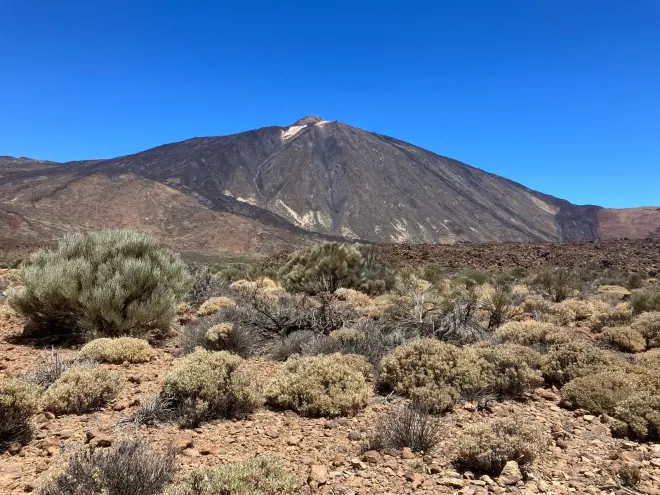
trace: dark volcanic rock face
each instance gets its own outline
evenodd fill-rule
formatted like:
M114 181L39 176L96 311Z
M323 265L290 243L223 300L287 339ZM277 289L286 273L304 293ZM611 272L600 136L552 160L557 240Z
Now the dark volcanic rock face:
M144 190L154 190L151 182L178 192L173 196L158 188L158 193L174 202L211 210L250 219L278 239L331 239L348 238L383 243L530 242L584 241L605 237L623 237L629 231L642 238L660 227L660 215L644 210L645 220L642 228L628 229L639 215L633 210L605 210L596 206L579 206L529 189L517 183L398 140L314 116L304 118L287 127L269 127L222 137L195 138L115 159L59 164L0 156L0 208L37 219L39 205L54 205L55 198L68 204L66 230L73 224L98 226L102 215L89 222L90 208L75 211L76 202L65 197L80 180L102 176L112 180L86 180L85 194L107 198L107 194L93 191L93 184L122 184L122 192L129 190L125 180L118 182L115 178L133 177ZM49 212L48 225L59 215L56 209ZM163 235L178 228L171 221ZM121 223L129 227L135 220L130 217ZM249 249L260 250L253 241Z

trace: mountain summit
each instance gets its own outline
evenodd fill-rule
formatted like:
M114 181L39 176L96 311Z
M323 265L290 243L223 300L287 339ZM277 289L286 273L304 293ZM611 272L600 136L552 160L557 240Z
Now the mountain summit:
M646 237L660 229L660 209L652 208L617 210L578 205L530 189L522 185L396 139L314 116L305 117L287 127L273 126L227 136L195 138L112 159L65 163L22 161L4 157L0 159L0 237L15 243L39 243L72 228L133 227L149 231L184 249L206 252L229 251L271 251L316 240L346 238L380 243L533 242L583 241L611 237Z

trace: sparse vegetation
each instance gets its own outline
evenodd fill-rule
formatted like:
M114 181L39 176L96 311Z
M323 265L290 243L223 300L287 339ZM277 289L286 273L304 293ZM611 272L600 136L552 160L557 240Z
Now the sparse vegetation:
M441 425L438 419L429 413L429 408L424 404L412 403L388 411L380 417L375 427L375 433L369 443L368 448L376 450L380 450L392 448L397 449L409 448L414 452L420 452L429 453L433 452L441 440Z
M86 365L73 367L64 372L45 392L42 399L42 403L44 410L57 414L75 413L79 414L92 411L102 407L115 398L120 390L122 383L120 376L116 373L99 366Z
M283 409L291 409L305 416L335 416L353 414L365 407L370 394L370 390L363 373L371 367L364 359L357 356L348 356L337 354L324 356L294 358L287 361L284 371L270 383L266 390L267 401L271 406Z
M614 429L614 433L642 440L660 439L660 393L657 391L641 391L622 401L616 406L614 416L618 421Z
M554 345L545 357L541 369L545 379L551 383L556 384L561 386L578 377L603 371L614 368L614 358L607 354L606 352L595 347L590 343L582 341L573 341Z
M136 438L119 442L110 449L83 449L72 456L62 471L58 472L45 482L39 491L39 495L73 495L122 494L159 495L173 479L176 467L175 455L173 451L162 453L154 450L143 440Z
M516 461L523 469L529 466L549 445L549 435L543 430L542 426L534 424L517 417L501 418L467 427L460 436L457 449L456 462L460 467L468 469L474 473L484 473L499 476L507 461Z
M120 364L125 362L130 363L141 363L148 362L154 357L155 353L153 349L146 340L128 337L121 337L117 338L101 338L93 340L86 344L80 351L80 356L86 359L106 363Z
M178 413L182 426L193 427L208 419L241 417L253 412L261 403L261 399L249 376L239 369L243 359L226 351L214 352L199 349L181 359L165 378L162 393L171 400Z
M273 457L257 457L246 461L227 464L223 466L196 470L182 480L167 488L164 495L298 495L300 481L287 473L281 460Z
M29 421L32 415L38 412L39 408L39 397L41 390L38 386L16 379L12 379L0 377L0 452L9 442L17 440L21 441L26 439L29 433Z
M576 378L565 385L561 390L562 398L565 404L572 408L584 409L593 414L614 414L615 407L621 402L631 396L641 386L642 376L623 371L605 371Z
M657 284L633 291L631 298L631 305L634 311L638 313L651 311L660 312L660 284Z
M123 335L142 336L158 336L168 329L178 303L188 290L190 279L185 267L177 255L161 247L149 236L125 230L107 230L101 232L69 234L60 241L56 249L38 251L25 263L21 273L25 286L21 289L13 292L9 300L12 307L32 323L33 327L48 335L57 334L89 340L96 336L114 337Z

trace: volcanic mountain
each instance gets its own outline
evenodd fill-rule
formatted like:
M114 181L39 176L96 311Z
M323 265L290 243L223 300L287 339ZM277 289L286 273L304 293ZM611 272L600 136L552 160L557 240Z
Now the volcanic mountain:
M346 238L378 243L539 242L579 241L615 237L647 237L660 231L660 209L652 207L618 210L576 205L393 138L313 116L304 118L286 127L273 126L227 136L195 138L112 159L58 163L0 156L0 237L4 243L19 246L43 243L68 230L126 226L153 233L179 249L207 253L232 252L270 252L319 240Z

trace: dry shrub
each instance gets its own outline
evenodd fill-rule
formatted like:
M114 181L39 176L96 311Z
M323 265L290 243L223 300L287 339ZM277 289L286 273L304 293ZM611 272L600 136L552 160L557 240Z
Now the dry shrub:
M255 458L242 462L230 463L220 467L206 468L195 470L182 480L169 487L165 490L164 495L297 495L302 492L299 488L300 483L297 478L287 474L282 461L274 457L264 457Z
M639 332L629 327L606 327L598 336L599 341L606 345L610 346L622 352L635 353L644 352L646 345L646 341L643 335Z
M122 494L159 495L172 480L176 467L174 451L163 453L155 451L143 440L137 439L121 440L109 449L85 449L73 455L63 469L46 481L39 491L41 495L74 495Z
M548 313L552 304L541 296L537 294L530 294L525 296L520 306L522 310L536 318L537 318Z
M634 311L638 313L652 311L660 312L660 285L657 284L633 291L631 298L631 304Z
M565 405L572 408L584 409L594 414L613 414L616 406L622 401L628 398L643 385L644 376L620 370L601 372L576 378L565 385L561 391L562 399Z
M172 422L176 419L176 412L174 401L170 398L163 394L153 393L140 398L138 405L132 413L119 421L119 424L129 424L135 426L144 425L155 426L164 423Z
M456 464L475 473L481 473L499 476L507 461L515 461L524 469L528 467L540 453L544 451L549 445L549 436L541 425L531 424L523 418L515 417L498 418L489 422L471 425L465 428L458 440L456 460Z
M330 333L330 337L344 343L350 344L359 342L364 341L366 337L365 334L355 329L349 328L341 328L334 331Z
M640 314L631 324L631 328L640 332L646 339L648 348L660 347L660 311L654 311Z
M590 329L597 332L601 331L605 327L610 327L627 325L632 320L632 311L629 303L621 303L613 308L609 307L595 312L587 321L586 324Z
M345 301L356 307L362 308L366 308L372 306L373 302L371 298L366 294L362 292L353 289L347 288L340 288L335 291L335 295L339 298L339 300Z
M575 278L568 270L561 268L546 269L535 275L532 281L532 286L542 295L553 302L558 303L570 297L575 292L576 286L576 282Z
M660 348L655 348L645 352L635 355L635 363L640 366L646 369L655 370L660 370Z
M475 393L480 394L485 392L494 394L500 397L519 398L526 392L542 385L544 381L539 369L543 360L539 353L527 347L515 344L506 344L494 346L485 345L463 348L459 369L469 370L473 367L477 369L480 375L479 389L468 390L465 384L459 384L461 391L466 398Z
M607 302L614 300L615 301L621 301L626 299L631 296L631 292L626 288L621 286L615 285L603 285L598 288L597 293L599 297L600 297Z
M118 338L103 338L92 340L83 347L80 352L80 357L105 363L120 364L125 362L132 363L142 363L150 361L155 355L155 351L146 340L128 337L122 337Z
M388 411L380 416L375 427L375 434L368 444L369 449L377 450L410 448L414 452L432 453L441 440L441 423L431 414L427 405L412 403Z
M26 374L23 378L28 382L33 383L45 389L51 386L67 370L74 366L85 364L74 359L66 359L61 357L58 351L52 350L52 351L41 355L36 368Z
M547 336L560 330L556 325L549 323L532 320L519 321L505 323L495 331L495 335L503 342L508 342L522 345L545 344Z
M0 450L9 443L15 440L26 440L29 432L29 421L32 415L38 412L39 408L39 396L42 390L36 385L32 384L16 379L4 378L0 377Z
M267 401L271 406L283 409L291 409L305 416L333 416L353 414L365 407L370 396L370 389L364 376L365 370L370 367L363 358L338 354L324 356L292 358L287 362L285 368L268 386L266 392Z
M602 310L608 306L602 305L591 301L575 299L568 299L550 306L546 318L550 322L560 326L574 326L588 320L596 312L600 309Z
M221 417L226 418L243 417L257 409L262 401L249 376L239 369L244 359L225 351L214 352L198 349L178 361L174 368L166 375L163 386L163 396L170 398L178 412L181 424L187 427L195 427L204 421Z
M629 464L625 464L620 466L616 473L619 480L621 484L625 487L634 489L640 483L642 478L641 469L636 465Z
M208 316L216 313L222 309L230 307L235 307L236 305L235 301L227 297L221 296L213 297L209 299L202 303L197 311L197 316Z
M271 294L275 295L284 293L285 291L284 287L268 277L264 277L253 281L243 279L233 282L230 286L231 289L239 293L258 291L263 294Z
M182 353L187 354L199 347L214 351L225 350L246 358L254 354L262 344L262 339L256 330L239 322L233 323L226 321L234 316L235 311L230 309L221 311L208 317L200 318L184 327L181 342Z
M620 435L624 435L643 440L660 439L660 394L657 389L641 391L620 402L615 409L614 416L618 421L613 429L613 433Z
M127 230L107 230L99 232L69 234L61 239L56 249L38 251L24 264L21 274L26 286L13 293L9 300L12 307L32 323L32 328L49 336L56 334L62 337L88 339L95 336L115 337L123 335L161 337L169 328L178 303L188 290L191 280L186 268L178 255L160 246L152 237Z
M0 303L0 327L16 324L20 321L18 314L10 307L6 304Z
M433 339L419 339L396 348L383 358L380 375L380 385L387 389L411 398L415 401L427 404L433 412L442 412L451 408L457 400L461 388L472 390L479 388L481 378L478 369L473 366L461 366L461 350L456 346Z
M612 368L614 361L612 356L606 352L586 342L578 340L554 345L545 356L541 369L544 377L548 382L561 386L578 377L606 370Z
M59 414L73 413L80 414L92 411L101 408L116 397L122 385L122 380L118 374L98 366L77 366L67 370L47 389L42 398L42 403L44 410Z

